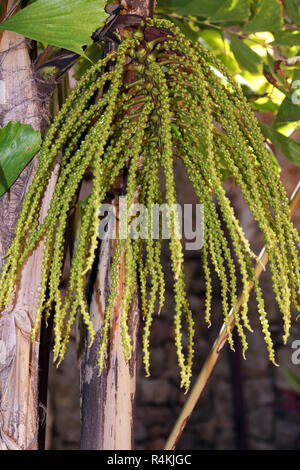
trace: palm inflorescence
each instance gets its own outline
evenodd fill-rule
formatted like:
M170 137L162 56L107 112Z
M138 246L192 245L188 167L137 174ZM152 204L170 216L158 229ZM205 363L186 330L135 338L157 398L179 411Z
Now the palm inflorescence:
M204 205L204 243L201 253L206 286L205 319L210 324L212 292L211 268L216 271L221 287L223 313L230 346L234 348L229 313L231 307L244 352L247 347L245 330L252 330L247 313L251 282L254 288L262 328L271 361L276 361L261 289L253 268L256 258L245 236L223 187L223 170L228 170L239 186L264 237L272 274L273 289L283 318L285 342L288 337L291 324L291 302L298 310L299 260L297 249L299 236L289 219L289 208L287 198L254 116L238 85L216 58L199 44L191 43L168 20L146 19L136 30L128 31L116 51L109 54L88 70L69 96L49 129L40 152L38 169L24 201L17 225L14 239L7 253L0 286L0 302L3 308L8 306L22 265L40 240L44 239L44 253L39 303L33 337L38 331L42 315L47 318L54 304L54 355L59 361L63 359L71 329L77 314L81 313L93 341L94 331L85 300L86 276L92 267L98 242L99 208L122 169L126 166L128 171L126 194L128 215L132 203L137 201L151 210L152 205L164 202L171 206L177 203L174 173L174 158L181 159L200 203ZM149 337L153 315L164 304L164 274L160 259L162 236L155 239L151 236L151 217L148 223L149 236L135 239L129 236L131 220L130 215L125 229L128 236L118 238L112 262L110 293L106 306L99 356L100 373L104 364L112 312L118 281L118 266L123 252L125 263L125 284L121 315L122 342L126 361L131 357L132 346L128 326L128 315L137 283L139 283L144 324L143 347L145 371L149 374ZM188 389L192 372L194 321L185 290L184 267L182 243L177 235L179 221L174 213L170 219L170 252L174 282L175 311L174 316L176 346L182 386ZM84 208L77 245L73 255L66 295L62 301L60 287L64 257L65 235L69 212L83 177L89 167L93 176L93 186ZM47 216L39 222L41 202L54 165L60 158L60 170ZM237 281L241 281L243 298L241 309L237 308ZM187 345L183 347L183 321L187 330ZM164 174L164 192L161 187L160 171Z

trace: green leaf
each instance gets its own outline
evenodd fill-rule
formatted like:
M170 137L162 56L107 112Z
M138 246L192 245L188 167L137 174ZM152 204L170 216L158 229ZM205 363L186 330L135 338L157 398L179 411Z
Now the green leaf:
M292 139L285 136L269 126L260 122L260 126L263 134L267 139L271 141L274 146L287 158L295 165L300 166L300 145Z
M91 35L97 29L103 25L107 16L104 10L105 0L39 0L17 13L0 25L0 30L10 30L32 39L70 50L83 55L82 47L92 43Z
M275 122L276 123L299 121L300 119L300 97L299 93L300 89L300 70L294 70L290 90L286 97L281 104L276 117Z
M177 13L178 10L183 7L187 3L183 0L158 0L157 3L157 7L160 11L161 9L169 11L174 11Z
M261 63L261 57L257 54L244 42L235 35L231 33L228 33L231 49L237 61L242 69L245 69L254 74L259 72L259 66Z
M100 47L99 48L99 44L91 44L93 45L89 46L85 52L86 58L83 57L76 61L73 66L73 69L75 72L73 76L78 81L91 66L102 58L103 58L103 54L104 44Z
M278 110L278 105L271 100L270 99L268 100L258 99L252 103L252 106L255 111L261 111L266 113L267 112L271 112L276 114Z
M259 4L256 12L254 16L250 21L243 29L243 33L250 33L266 31L275 31L282 30L283 26L283 9L281 3L277 0L262 0Z
M299 0L284 0L284 5L287 16L298 26L300 26L300 4Z
M30 125L22 124L18 122L11 121L4 127L0 129L0 196L4 194L16 180L19 175L32 158L38 152L41 141L41 136L40 132L34 130Z
M210 22L215 23L223 23L227 22L234 23L245 22L248 18L250 14L249 4L248 0L224 0L222 6L209 18Z
M190 22L176 18L173 18L172 16L171 21L178 27L179 27L182 32L186 37L186 38L191 40L193 41L197 41L198 37L198 35L196 32L192 30L188 23Z
M224 44L224 38L222 34L222 31L214 29L202 29L198 34L199 42L217 53L220 53L220 51L224 50L225 45Z
M235 75L240 73L240 69L239 65L233 55L234 54L223 53L221 54L217 54L216 56L226 67L232 75Z
M300 119L300 105L294 104L289 96L287 96L282 103L278 111L278 113L276 117L276 122L288 122L299 121Z
M194 16L207 17L214 14L222 5L224 2L224 0L194 0L190 2L181 2L185 5L179 9L177 13L183 15L190 15Z
M300 44L300 33L297 29L293 31L285 31L278 33L275 34L275 40L269 44L272 46L274 45L291 46L299 46Z
M295 392L300 396L300 378L293 372L289 369L285 367L282 367L282 370L285 376L292 386Z

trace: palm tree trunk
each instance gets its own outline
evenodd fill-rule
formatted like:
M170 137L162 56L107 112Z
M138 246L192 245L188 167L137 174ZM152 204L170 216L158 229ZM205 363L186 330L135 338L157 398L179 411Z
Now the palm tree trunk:
M133 349L132 357L127 365L124 360L121 336L120 320L121 306L125 282L124 261L124 252L119 265L119 282L112 316L107 358L101 377L98 377L98 366L97 361L103 321L103 315L109 294L110 265L116 241L107 239L101 241L99 259L90 307L90 313L96 332L96 339L92 347L88 348L88 338L86 338L84 349L81 360L81 449L129 450L133 448L134 433L133 424L133 413L136 385L136 344L139 320L139 313L137 292L134 296L128 318L129 330L131 334ZM126 14L135 14L145 17L153 16L156 0L128 0ZM119 183L113 190L115 196L114 203L118 212L119 194L126 194L126 187L123 179Z
M39 299L38 295L42 262L43 242L37 248L28 259L22 270L19 283L16 289L13 301L7 310L3 312L0 321L0 450L37 449L38 421L38 370L39 342L31 342L31 331ZM40 130L42 122L40 104L30 58L29 49L30 42L20 35L6 31L0 35L0 76L1 82L0 125L3 126L12 120L32 125L35 130ZM15 226L20 208L25 194L36 168L37 161L36 156L31 163L27 166L8 192L0 198L0 256L4 255L13 238ZM41 216L45 216L51 196L55 182L55 173L53 175L45 195L41 212ZM2 1L2 17L13 6L13 0ZM1 269L3 262L1 258L0 265Z

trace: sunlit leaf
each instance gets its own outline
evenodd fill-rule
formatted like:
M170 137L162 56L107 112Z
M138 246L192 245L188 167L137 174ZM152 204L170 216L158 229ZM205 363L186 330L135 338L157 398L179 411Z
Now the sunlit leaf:
M210 22L215 23L223 23L228 22L232 23L245 22L248 18L250 14L249 4L248 0L226 0L222 2L222 6L209 18Z
M263 135L287 158L295 165L300 166L300 145L292 139L285 136L269 126L261 122L260 125Z
M286 31L280 32L275 34L275 41L272 42L271 45L293 46L295 45L299 46L300 44L300 33L297 29L297 31Z
M182 32L185 36L187 38L193 41L196 41L198 38L198 34L189 26L188 21L183 20L175 18L171 18L172 22L178 27L179 27Z
M223 62L223 63L227 68L230 72L230 73L234 75L238 73L240 73L240 68L238 63L233 55L226 53L222 53L224 54L219 54L218 53L217 58Z
M103 50L104 46L100 47L99 48L99 44L93 44L85 51L86 53L87 59L85 58L80 58L80 60L75 62L76 63L73 65L73 69L75 72L73 76L77 79L75 80L79 80L90 67L99 60L103 57Z
M299 0L283 0L284 5L287 16L298 26L300 26L300 5Z
M259 65L261 64L261 57L257 54L244 42L235 35L229 32L230 44L231 48L234 55L241 68L247 70L252 73L258 73L259 69Z
M73 51L79 54L83 54L83 46L91 44L92 42L91 36L94 31L103 25L108 15L104 11L105 0L38 0L15 14L0 25L0 30L10 30L35 40L53 45Z
M221 31L214 29L203 29L198 33L199 40L202 44L206 44L211 50L216 51L219 53L224 49L224 38Z
M277 0L262 0L259 4L256 12L254 16L250 21L247 26L243 27L243 32L248 33L258 32L265 31L275 31L283 29L283 9L281 3Z
M268 112L277 113L278 109L279 106L271 100L268 100L264 101L261 99L254 101L252 104L254 110L257 111Z
M15 122L11 121L4 127L0 129L0 196L5 193L16 180L19 175L32 158L38 152L41 141L41 137L40 132L35 131L30 125L24 125L19 122Z

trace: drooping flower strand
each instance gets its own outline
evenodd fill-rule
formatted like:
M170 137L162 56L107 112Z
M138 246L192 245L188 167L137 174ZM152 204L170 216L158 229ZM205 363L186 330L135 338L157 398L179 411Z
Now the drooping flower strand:
M265 191L255 194L255 190L259 185L259 180L249 180L249 172L248 175L248 180L246 180L252 192L251 196L248 200L248 202L252 207L255 216L257 212L253 208L261 208L262 211L272 203L273 207L277 207L277 211L275 215L275 225L269 212L265 214L265 218L259 215L259 224L267 237L272 235L274 226L277 226L277 236L273 236L270 241L270 247L271 269L273 273L274 288L280 308L284 315L285 321L285 340L288 333L290 322L289 307L289 294L288 279L287 275L290 275L290 279L295 286L294 276L291 270L287 270L287 265L285 265L285 269L281 270L283 265L289 257L287 251L282 251L280 247L282 244L284 239L280 229L281 225L286 228L291 225L288 218L284 216L284 224L282 224L282 212L278 210L280 203L276 202L278 199L278 193L274 192L274 183L272 190L272 184L268 194L269 202L268 206L265 202L264 207L260 202L261 196L264 195ZM220 79L212 70L209 65L208 60L206 60L205 66L210 75L210 81L212 85L211 89L215 92L213 104L219 102L216 90L219 89L220 97L223 106L219 108L222 112L227 111L228 115L228 122L232 124L232 117L238 114L240 107L237 106L237 102L233 107L230 101L231 96L228 89ZM288 242L295 258L295 271L298 271L299 260L296 253L295 240L291 240L291 234L295 229L289 231L289 235ZM264 159L260 165L267 163L267 169L270 165L270 159L265 150L264 147L261 136L260 137L262 150L259 151L264 154ZM236 143L236 136L239 129L237 125L231 135L227 124L227 130L226 127L226 120L223 119L222 125L227 132L227 136L232 135ZM242 139L239 138L236 145L231 144L231 152L233 147L237 147L236 151L240 145L244 145L245 150L249 142L247 140L244 144ZM251 168L256 158L250 158L249 160ZM274 175L274 169L272 172L272 176L276 176L276 187L279 184L277 175ZM275 256L271 251L275 246L277 250ZM249 116L251 112L242 117L249 120ZM264 222L266 217L269 221L269 227ZM243 128L247 128L248 123L246 120L246 127L244 123ZM261 184L260 187L264 189L266 185ZM257 167L252 174L257 174ZM239 126L241 126L241 119L238 120ZM278 240L282 242L277 247L277 244ZM202 49L197 45L199 51L199 54ZM261 177L263 173L259 171L259 176ZM228 96L228 99L226 103L226 92ZM254 121L251 115L250 122ZM295 300L295 293L293 293L294 302ZM267 173L265 166L263 171ZM221 111L218 117L222 116ZM256 155L251 152L253 157ZM276 267L276 258L278 264ZM278 225L280 220L281 220L281 224ZM257 143L255 148L257 151ZM214 107L217 108L217 103ZM247 104L247 110L249 107ZM286 196L284 198L286 201Z
M283 255L287 260L293 258L293 266L288 270L288 274L291 285L291 293L294 306L299 311L299 304L296 299L299 294L299 289L295 280L299 278L299 256L298 258L295 242L299 244L299 234L289 221L289 208L286 194L276 172L272 161L266 149L260 130L248 103L237 85L228 74L225 68L216 58L209 54L204 50L201 59L206 65L208 72L208 78L211 78L213 74L211 68L208 67L208 63L212 64L220 70L234 89L235 93L228 96L232 103L232 112L236 115L238 110L242 117L239 121L241 130L252 147L256 161L259 166L260 171L256 171L257 183L260 183L260 200L264 194L268 199L268 203L274 210L275 225L281 232L278 238L282 249ZM287 338L290 320L286 317L286 327L285 342ZM266 218L270 214L268 205L266 205L267 209ZM251 185L254 191L258 185ZM290 254L286 253L286 249L290 250ZM273 264L270 268L274 271Z
M186 305L185 288L183 266L183 255L180 234L178 215L176 211L176 194L174 177L173 160L172 135L171 130L171 104L168 89L168 84L163 72L158 65L154 63L151 67L155 76L159 82L160 87L159 102L159 109L158 114L160 119L159 134L159 144L162 148L161 153L161 164L164 170L166 193L166 201L168 205L170 213L170 252L174 277L175 311L174 321L175 325L175 341L177 349L178 361L181 373L181 386L189 387L190 375L190 366L191 358L189 354L186 363L182 349L181 315L186 309ZM191 316L187 314L189 338L193 343L194 329L194 323Z
M131 244L130 233L131 224L130 223L130 210L135 201L135 195L137 191L137 174L139 162L141 155L143 138L144 140L145 129L149 123L148 121L149 116L153 109L153 104L149 101L144 104L138 120L137 127L134 137L135 144L131 152L131 164L129 170L127 190L127 215L126 240L124 244L125 254L125 275L125 289L123 302L122 306L121 321L122 340L125 354L125 359L130 360L132 348L127 324L129 309L135 288L136 284L136 260L132 257L133 253Z
M116 72L112 80L110 88L108 92L108 104L104 112L102 120L97 122L81 145L80 149L76 153L82 156L79 167L73 170L69 178L71 186L71 194L67 193L69 201L65 201L65 210L63 214L68 212L70 203L88 165L92 160L95 172L94 187L90 197L93 203L94 209L100 205L105 196L105 187L103 184L103 177L100 163L106 141L110 131L110 126L112 119L115 102L121 80L122 70L124 55L120 52L116 65ZM66 302L62 311L61 298L59 291L59 284L61 275L60 262L62 262L62 248L64 225L67 217L63 216L62 230L58 227L56 234L56 238L54 248L54 254L57 253L57 258L53 256L51 273L53 282L49 284L51 297L51 287L54 287L55 313L54 323L55 337L55 357L58 355L65 316L70 305ZM70 278L75 275L72 273L76 270L77 294L73 300L73 315L79 306L86 324L88 327L92 339L93 337L93 329L86 308L84 300L84 269L79 273L76 261L70 273ZM91 225L88 230L92 237L91 250L95 250L95 233L98 225L95 221L95 209L92 213L94 223L94 231ZM98 132L102 132L101 138L94 139ZM90 261L89 256L84 258L87 265ZM84 244L89 246L89 240ZM79 238L78 249L81 245ZM67 292L67 298L70 298Z
M39 156L39 165L34 179L25 198L20 216L17 223L15 237L8 251L7 256L12 252L12 266L8 261L5 265L2 274L2 282L6 281L8 285L7 289L3 288L0 295L0 302L7 306L14 286L17 271L37 242L45 232L48 226L51 216L49 213L42 224L37 230L39 223L39 213L42 197L48 181L54 161L56 161L59 151L72 133L75 122L80 120L82 110L84 105L90 99L90 93L79 98L79 93L88 81L91 71L82 81L74 92L70 94L59 115L57 116L48 133ZM65 186L64 178L61 177L56 186L54 195L52 201L52 205L58 209L63 199L60 192ZM73 106L72 113L68 117L68 113ZM54 139L58 131L59 134L54 142ZM63 127L57 129L61 123ZM99 68L99 63L94 69ZM24 242L28 234L28 240Z
M102 197L102 201L106 193L110 188L129 157L128 142L133 135L133 132L130 121L125 119L124 124L124 134L119 138L119 142L112 142L106 151L105 155L107 159L106 166L102 167L103 178L99 186L103 192ZM72 293L76 287L76 283L80 275L84 282L86 267L84 266L85 258L80 256L80 252L87 254L89 249L89 238L84 236L90 229L90 233L93 229L91 225L94 216L95 206L93 201L90 197L84 213L81 232L82 237L79 241L80 245L74 256L78 256L78 269L72 273L68 290L69 298L70 303L72 298ZM112 277L111 295L106 309L101 350L105 348L106 343L104 339L109 329L110 320L117 284L118 275L117 274L118 259L120 258L122 250L122 241L119 240L115 252L112 268L117 275ZM75 320L76 312L76 307L74 306L69 317L64 338L64 348L60 355L62 359L66 347L72 324ZM62 316L67 315L66 301ZM83 296L84 283L82 283L82 294Z
M143 351L144 355L143 358L146 376L150 376L150 361L149 346L150 328L152 323L159 286L159 274L157 270L157 261L155 251L155 242L153 239L152 227L153 229L153 208L155 203L157 203L157 189L159 193L158 167L158 158L156 146L154 146L149 149L151 153L144 161L143 166L143 174L149 178L144 184L144 186L147 190L145 196L141 201L145 204L148 216L147 225L146 253L145 264L149 273L151 273L151 286L149 290L149 299L146 298L146 291L145 294L143 309L144 318Z
M136 31L130 30L116 51L103 59L89 69L68 98L49 130L41 149L37 172L23 203L14 239L6 255L6 261L0 280L0 303L3 308L7 307L16 284L21 267L38 243L44 242L44 255L41 276L40 296L33 336L37 336L42 315L47 318L54 306L54 356L59 362L63 359L76 315L81 314L92 342L95 333L90 319L85 297L86 279L94 263L98 244L99 209L122 169L127 168L127 194L125 222L121 219L117 238L114 242L109 295L104 315L99 356L99 372L104 367L110 328L119 289L120 266L124 269L125 279L121 297L120 324L125 361L131 358L132 346L129 329L129 314L138 281L144 326L143 345L145 375L150 373L150 333L154 315L161 311L164 301L164 275L161 261L162 233L166 220L159 211L157 236L153 237L154 207L165 203L168 210L169 245L174 284L175 314L175 341L182 386L188 389L192 374L194 323L185 288L183 249L181 241L174 172L174 158L181 158L200 203L204 205L204 242L202 250L203 271L206 284L205 319L210 326L211 318L212 284L211 269L215 269L220 285L222 309L229 343L233 350L231 309L244 354L247 348L246 330L251 330L248 308L249 292L253 283L262 329L271 361L276 361L261 289L252 264L258 260L239 223L223 186L223 170L230 171L265 238L275 296L283 317L284 341L288 336L291 324L290 302L299 310L300 259L298 253L299 235L289 220L288 201L254 116L239 87L220 62L199 44L188 41L176 27L166 20L146 19ZM84 206L78 238L72 259L69 279L65 296L61 298L60 287L64 257L66 228L70 210L76 199L84 174L89 167L93 177L93 186ZM59 174L48 212L44 220L40 220L40 207L53 167L60 164ZM141 230L146 236L130 238L136 217L130 210L136 202L145 205L148 219ZM243 299L240 312L237 307L237 279L241 279ZM161 169L164 176L164 191L159 174ZM148 39L155 28L154 39Z
M206 254L206 241L208 241L211 248L211 255L218 275L221 276L221 283L223 286L223 300L224 312L228 312L227 299L227 292L228 288L226 275L224 271L220 248L224 251L224 255L230 272L230 285L232 298L231 303L233 309L237 301L236 294L236 280L234 264L228 248L226 239L222 235L220 238L216 237L216 230L220 227L217 225L218 217L213 202L209 200L211 199L210 189L204 190L208 183L197 173L195 167L192 172L188 175L191 180L197 184L195 188L197 194L200 202L203 202L203 198L207 193L206 201L210 201L206 207L205 217L207 225L206 230L207 235L204 248ZM185 162L187 167L193 157L190 153L195 146L195 142L187 140L184 145L183 155L186 155ZM188 100L186 105L185 101L180 102L180 107L178 111L181 115L186 116L188 112L187 107L191 106ZM194 107L192 108L193 124L193 128L195 127L197 118L194 116L200 116L200 126L203 126L201 119L202 114ZM233 347L229 319L225 316L225 321L231 346ZM243 278L244 284L247 289L249 284L244 261L243 264ZM246 328L250 329L249 323L246 316L242 314L243 320ZM245 339L240 329L240 334L243 339L244 347L246 344ZM204 160L204 156L199 155L194 158ZM200 133L191 131L189 135L198 135ZM188 124L187 118L185 119L185 131ZM236 320L238 329L240 328L238 317ZM207 312L206 318L209 323L209 315ZM182 87L178 86L179 93ZM206 308L209 310L209 303Z
M289 309L290 299L289 301L288 278L284 278L284 273L288 273L286 267L282 275L281 283L279 281L279 272L276 259L281 257L280 266L285 262L286 258L280 247L280 241L282 245L282 232L279 225L275 228L273 221L270 217L270 211L267 215L265 212L265 206L261 202L260 194L254 189L258 187L256 175L257 171L253 167L253 163L255 159L253 154L248 163L246 184L242 178L243 172L238 170L233 173L239 184L253 214L263 232L265 233L266 243L270 248L270 264L273 275L273 279L277 278L277 282L273 283L279 305L283 313ZM238 121L235 122L231 113L227 107L227 120L220 118L220 121L223 127L227 132L227 137L232 139L231 149L234 145L233 141L235 141L239 131L238 126ZM238 139L239 144L236 149L237 154L244 155L247 150L247 144L242 141L243 139ZM234 170L234 163L225 158L225 163L228 167L230 171ZM226 115L225 111L226 107L224 107L222 112ZM226 157L223 150L222 158ZM265 213L265 217L260 216ZM240 162L237 158L237 163ZM279 246L276 245L279 241ZM277 234L274 232L276 230Z
M218 233L218 217L212 200L212 196L208 188L205 190L207 183L204 176L209 173L207 167L201 168L204 159L200 157L191 155L191 150L194 143L186 141L184 151L186 167L190 178L194 184L197 195L203 200L203 196L206 191L205 217L207 221L212 220L211 228L207 227L214 238L220 237L223 247L226 243L226 240L220 231ZM244 248L232 222L232 216L228 216L223 211L223 217L227 224L229 229L233 245L239 262L242 275L243 285L243 295L244 299L242 307L242 317L246 328L250 329L249 321L246 316L247 302L249 295L249 282L250 278L247 267L247 256L245 259ZM226 304L225 288L223 288L223 303L225 319L225 323L231 347L230 321L228 317L228 308ZM237 323L239 332L242 340L244 353L247 347L247 344L240 328L237 315L235 311L235 320ZM217 254L212 244L211 247L211 254L214 259ZM269 346L271 353L270 357L274 357L273 351L270 343ZM233 305L237 299L233 297ZM265 329L267 330L268 326L265 322ZM223 282L227 283L225 277ZM265 312L263 317L266 319ZM193 167L193 160L195 163Z
M142 167L140 170L140 176L138 184L139 192L139 203L144 205L142 206L142 212L139 216L139 227L136 226L136 220L133 225L134 231L138 230L140 236L133 241L135 246L140 286L142 312L144 323L143 346L143 359L146 376L150 375L150 359L149 344L150 331L158 296L158 306L157 311L159 314L164 303L164 295L165 287L164 276L160 260L161 245L162 241L161 212L154 209L159 209L162 202L162 197L158 170L160 155L157 148L155 135L148 134L142 157ZM156 119L153 113L151 119ZM143 243L146 247L143 251ZM147 289L147 285L151 286Z

